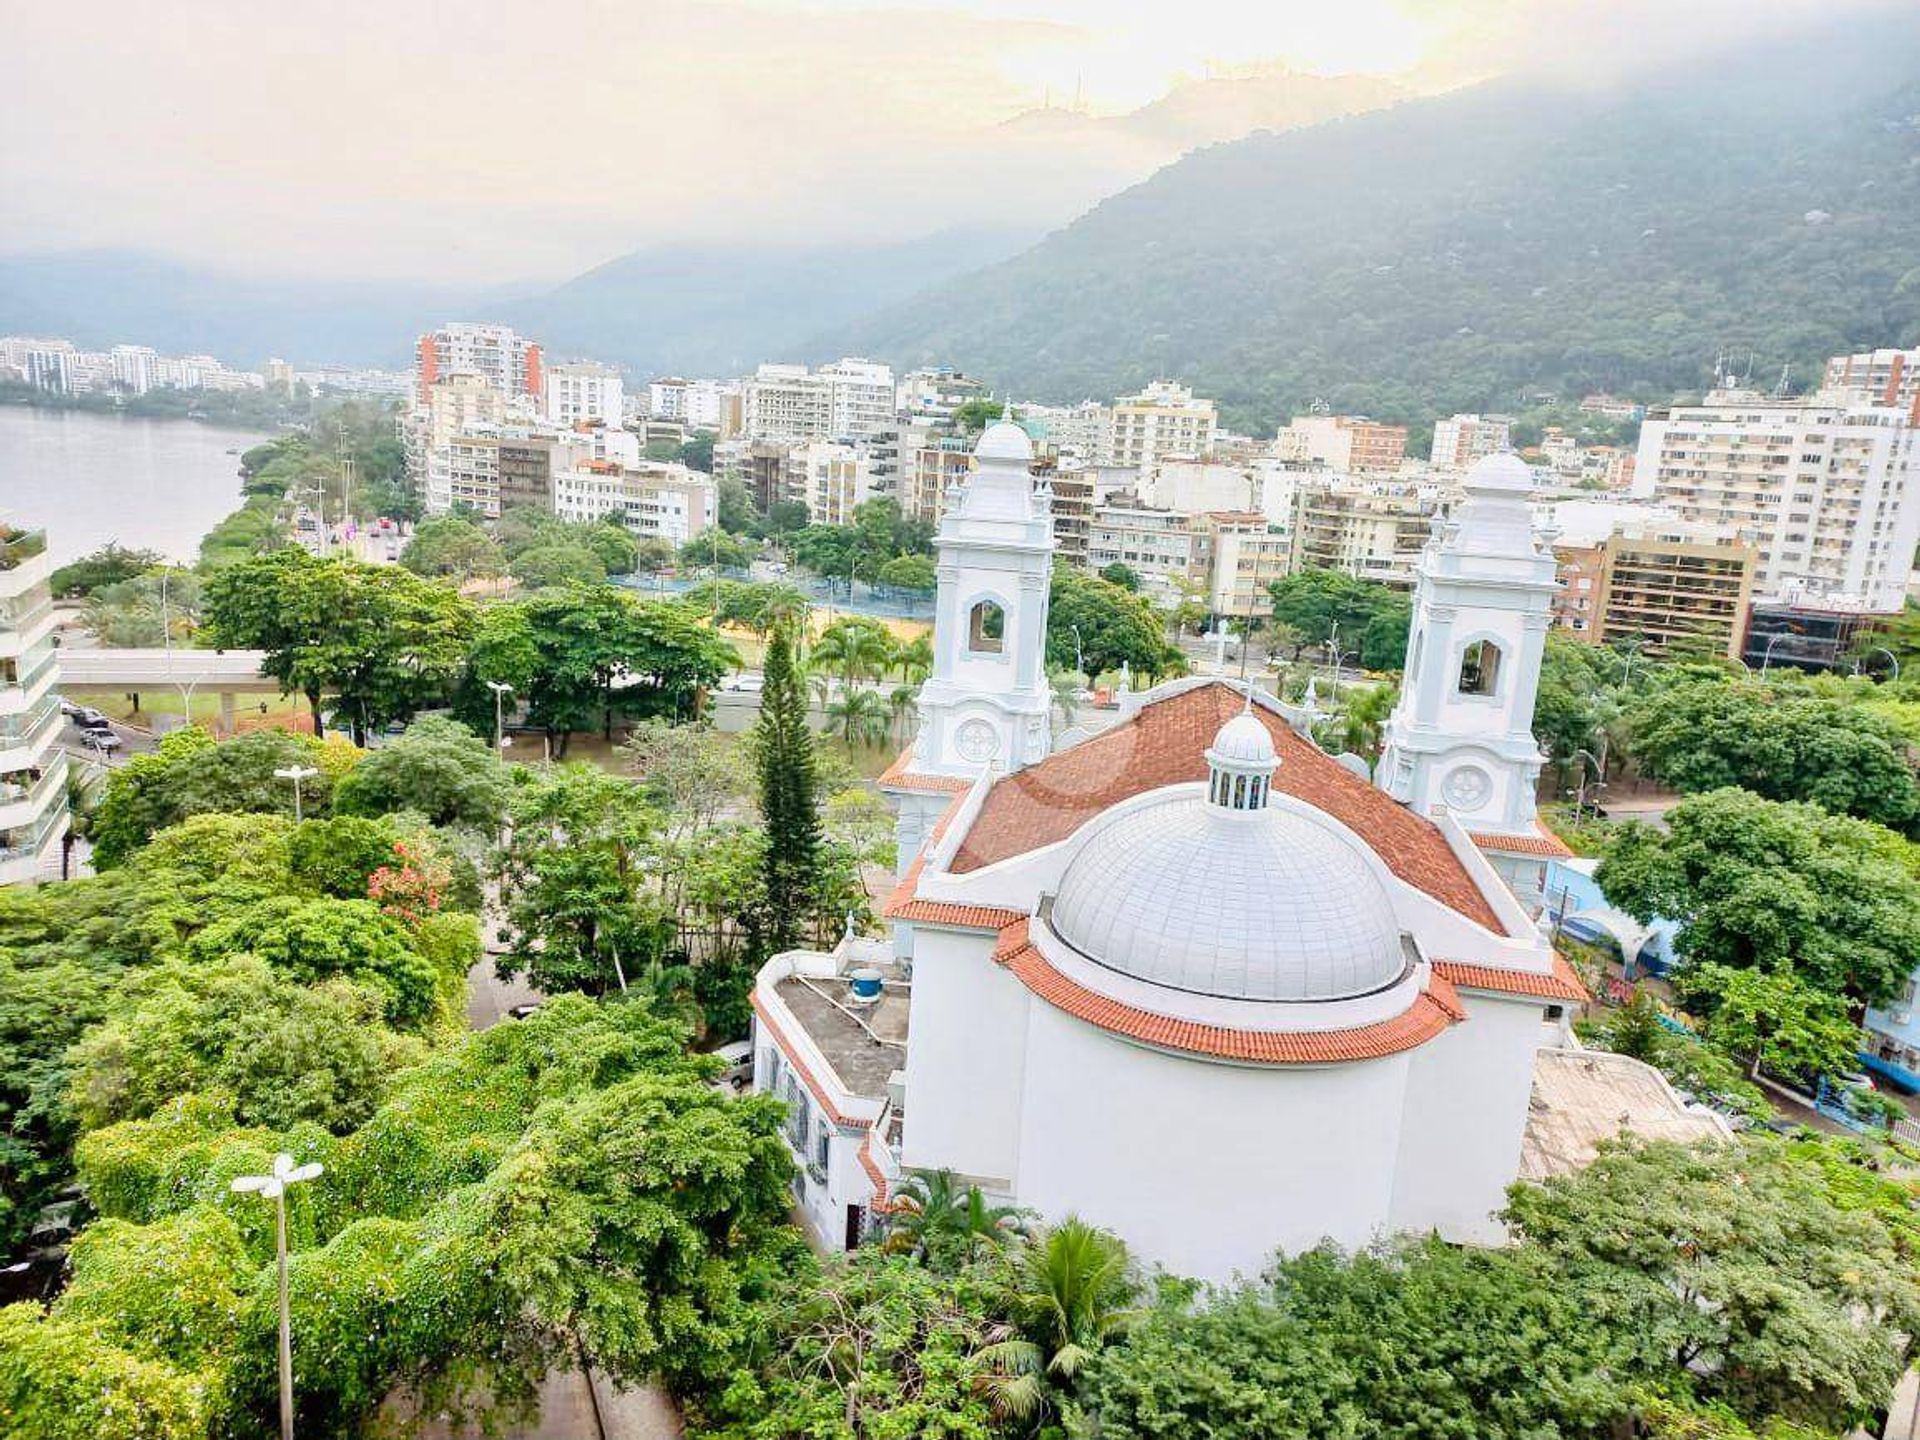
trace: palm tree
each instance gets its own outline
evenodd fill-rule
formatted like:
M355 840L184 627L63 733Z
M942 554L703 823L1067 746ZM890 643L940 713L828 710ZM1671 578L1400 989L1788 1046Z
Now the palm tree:
M1056 671L1050 677L1053 708L1060 712L1063 726L1070 727L1075 719L1079 702L1079 693L1083 685L1083 677L1072 671Z
M905 683L894 687L889 696L889 708L893 717L894 732L897 739L904 740L917 713L919 686L913 683Z
M961 1187L951 1170L914 1171L899 1186L883 1247L888 1252L913 1254L938 1269L950 1269L987 1249L996 1249L1021 1232L1021 1212L1014 1207L990 1205L977 1186Z
M850 689L861 678L877 678L892 667L894 647L891 635L883 628L869 621L856 619L838 621L826 628L812 646L810 663L825 669L838 669L844 686Z
M66 800L70 823L62 838L61 865L61 880L70 878L72 851L78 841L91 835L94 817L105 794L105 772L87 762L69 759L66 777Z
M839 731L849 744L878 745L886 739L891 729L891 714L887 703L874 691L862 689L848 689L825 707L830 729Z
M1084 1366L1107 1342L1122 1335L1139 1315L1134 1303L1141 1292L1124 1246L1115 1236L1071 1216L1022 1246L1013 1258L1010 1307L1015 1321L1008 1334L977 1352L979 1388L999 1415L1018 1420L1037 1420L1051 1405L1050 1387L1070 1388Z
M897 644L894 653L893 664L903 681L912 682L923 680L930 674L933 667L933 650L931 634L922 633L911 640Z

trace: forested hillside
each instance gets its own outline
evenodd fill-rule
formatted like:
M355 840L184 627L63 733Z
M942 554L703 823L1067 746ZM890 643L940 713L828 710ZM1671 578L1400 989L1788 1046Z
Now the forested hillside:
M1166 373L1219 397L1236 426L1270 427L1320 397L1337 408L1413 420L1466 408L1511 408L1523 392L1604 388L1657 400L1706 382L1718 347L1755 352L1756 377L1771 383L1785 361L1804 384L1824 355L1852 347L1920 340L1920 16L1897 18L1644 75L1619 89L1574 91L1511 79L1285 134L1263 135L1193 153L1009 262L950 283L819 342L819 353L868 352L904 365L938 360L987 374L1019 395L1062 402L1110 394Z

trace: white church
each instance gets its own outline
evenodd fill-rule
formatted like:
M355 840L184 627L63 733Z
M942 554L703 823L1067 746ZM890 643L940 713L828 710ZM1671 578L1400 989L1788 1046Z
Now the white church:
M1018 424L988 428L940 526L934 669L920 696L920 735L880 782L898 808L900 883L884 909L892 935L771 959L756 982L756 1086L788 1100L799 1208L824 1242L858 1244L910 1172L940 1170L1048 1219L1072 1213L1117 1232L1145 1262L1210 1281L1257 1274L1274 1254L1332 1240L1350 1248L1399 1230L1493 1243L1505 1189L1520 1172L1539 1052L1568 1044L1568 1008L1586 996L1538 924L1545 861L1566 850L1536 823L1532 796L1543 759L1529 728L1555 580L1551 550L1532 525L1530 471L1510 454L1482 460L1421 560L1405 685L1376 775L1322 752L1306 734L1310 715L1239 684L1189 678L1123 697L1117 724L1054 738L1043 658L1053 546L1049 492Z

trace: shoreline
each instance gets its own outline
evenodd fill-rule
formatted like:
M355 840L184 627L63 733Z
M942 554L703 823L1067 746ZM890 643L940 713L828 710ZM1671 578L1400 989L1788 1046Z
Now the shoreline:
M24 398L3 394L0 404L9 408L58 414L80 414L103 418L188 422L219 430L249 432L298 430L304 427L311 416L230 415L189 414L175 410L135 408L129 405L78 403L71 397Z

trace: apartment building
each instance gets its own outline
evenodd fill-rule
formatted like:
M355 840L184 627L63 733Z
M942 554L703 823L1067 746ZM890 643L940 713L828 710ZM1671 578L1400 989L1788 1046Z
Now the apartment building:
M1100 463L1111 452L1113 416L1109 406L1090 400L1071 407L1020 404L1017 413L1030 430L1036 429L1058 456L1084 464Z
M44 533L0 525L0 885L56 877L61 840L68 827L66 756L57 744L62 727L49 578L51 570Z
M716 524L717 494L713 478L673 462L640 461L632 465L606 460L587 460L554 473L554 512L562 519L578 522L615 521L640 537L662 539L678 548Z
M1295 484L1291 559L1294 570L1325 568L1407 589L1413 584L1417 562L1448 499L1448 492L1433 483L1365 481L1348 476L1309 473L1301 475Z
M1575 501L1554 506L1555 552L1561 588L1552 601L1555 625L1589 644L1637 644L1646 655L1663 655L1677 644L1693 649L1704 645L1731 658L1738 658L1751 608L1756 554L1727 527L1690 523L1661 508Z
M788 472L782 486L787 494L803 498L812 524L838 526L851 525L855 508L874 496L867 455L859 447L839 442L817 440L789 447L785 462Z
M1245 511L1258 507L1255 480L1248 468L1216 461L1165 459L1151 470L1140 486L1141 499L1149 505L1190 515L1199 515L1211 512Z
M1920 348L1901 350L1884 348L1828 359L1823 376L1823 389L1852 391L1862 394L1878 405L1913 412L1920 399Z
M1430 451L1430 461L1434 466L1463 471L1479 459L1511 449L1511 417L1503 415L1462 414L1436 421Z
M800 365L761 364L744 389L744 425L747 438L757 441L796 441L833 438L834 399L832 382Z
M1210 531L1190 516L1150 507L1131 497L1116 496L1096 505L1090 518L1086 563L1094 572L1116 563L1123 564L1140 577L1143 592L1163 604L1176 603L1186 591L1207 585L1210 561Z
M1578 403L1578 410L1583 413L1600 415L1605 418L1620 420L1640 419L1644 412L1644 407L1632 401L1601 392L1585 395Z
M1276 438L1273 452L1277 458L1299 464L1319 466L1346 474L1383 475L1395 473L1404 461L1407 435L1406 426L1381 424L1360 416L1328 415L1297 416Z
M597 449L592 433L571 433L554 436L502 436L497 443L497 498L501 511L528 506L551 512L555 510L555 475L595 459Z
M1244 510L1201 515L1196 522L1206 536L1210 559L1207 606L1213 616L1240 619L1270 617L1272 609L1271 584L1291 572L1291 538L1285 531L1271 524L1262 512Z
M543 359L540 345L505 326L454 322L419 338L416 344L415 389L417 402L424 404L434 384L457 374L478 374L490 388L503 395L540 401L544 388Z
M840 440L867 438L881 432L894 423L897 390L891 366L855 357L844 357L834 363L817 368L816 375L827 381L830 388L830 436Z
M1052 491L1052 521L1056 557L1076 567L1084 567L1087 563L1092 521L1096 498L1096 472L1084 466L1055 464L1051 470L1044 470Z
M1111 413L1111 439L1102 463L1130 467L1144 474L1165 459L1176 457L1200 458L1211 454L1217 419L1214 401L1196 398L1188 387L1169 381L1155 381L1138 394L1116 400Z
M947 367L924 367L909 372L900 378L896 386L895 411L902 416L950 422L963 404L989 397L989 388L984 381Z
M906 517L937 525L944 514L947 494L966 479L972 468L972 446L964 436L937 433L912 452L910 465L904 452L901 457L902 469L896 496Z
M1756 552L1755 593L1762 597L1856 604L1875 612L1894 612L1903 605L1920 528L1920 399L1907 409L1884 406L1844 389L1795 400L1730 389L1711 392L1702 403L1653 410L1642 427L1631 492L1635 498L1656 501L1690 522L1727 526Z
M788 444L773 442L757 442L736 438L716 442L713 454L713 471L715 479L735 479L746 488L756 509L764 513L774 504L804 497L791 495L786 491Z
M485 494L497 514L498 496L497 437L507 414L508 397L477 372L463 371L439 379L427 388L416 408L400 423L409 476L428 513L444 513L461 498L473 504L476 492ZM492 436L495 448L486 455L477 454L471 442L479 436ZM469 447L456 466L453 447L464 438ZM457 486L454 476L457 469L462 474ZM488 460L492 466L490 475L485 473Z
M624 422L626 400L624 383L619 371L613 367L593 362L574 362L547 367L544 397L544 415L550 423L566 427L584 423L619 426Z

